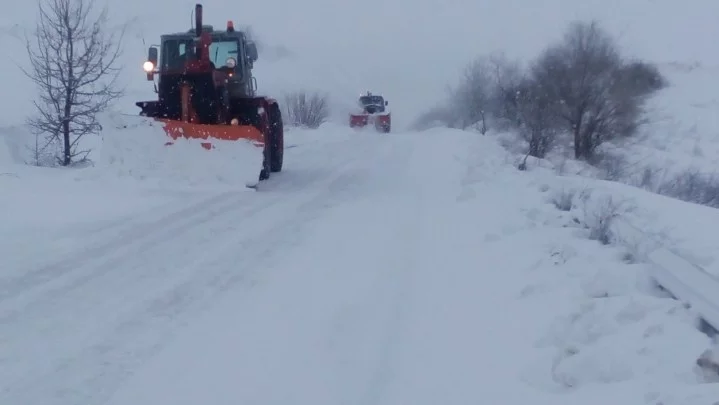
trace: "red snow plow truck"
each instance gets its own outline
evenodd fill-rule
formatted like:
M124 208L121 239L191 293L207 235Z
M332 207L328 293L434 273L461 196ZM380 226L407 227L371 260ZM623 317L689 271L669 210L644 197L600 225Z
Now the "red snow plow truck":
M272 172L281 172L283 164L283 124L280 107L275 99L256 94L257 84L252 74L253 63L258 59L257 46L241 31L236 31L232 22L228 20L226 30L216 30L211 26L203 24L203 9L201 4L196 4L194 12L194 27L185 32L161 35L159 49L155 46L149 47L148 58L143 67L149 81L159 78L154 87L159 99L150 101L140 101L135 104L141 109L140 115L162 122L166 134L175 140L181 137L207 140L211 138L229 141L250 141L262 151L262 165L259 176L260 181L267 179ZM204 142L202 146L210 149L210 142Z
M378 132L389 133L391 129L391 114L388 107L388 102L380 95L375 95L368 91L367 93L360 96L358 101L359 107L357 112L350 114L350 127L364 127L368 125L373 125Z

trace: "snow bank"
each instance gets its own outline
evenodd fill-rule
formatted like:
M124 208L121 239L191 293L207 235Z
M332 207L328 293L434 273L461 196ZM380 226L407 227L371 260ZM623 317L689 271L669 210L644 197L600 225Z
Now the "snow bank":
M523 244L523 253L537 258L537 262L524 272L525 285L517 296L528 317L543 325L535 344L538 350L525 366L522 374L525 381L540 390L552 393L562 393L582 404L600 388L603 398L612 398L611 403L631 403L651 395L660 400L677 394L687 401L695 394L699 379L695 373L694 361L709 344L709 339L694 328L694 317L679 302L657 295L646 287L647 270L646 266L619 262L620 254L614 249L603 249L596 241L575 239L571 215L564 216L566 230L543 233L542 237L550 240L530 250ZM680 401L674 404L701 403ZM715 386L712 394L719 392Z
M105 230L112 233L111 226L124 223L134 217L175 201L173 196L143 192L131 184L123 184L107 180L92 182L78 180L79 170L41 168L22 165L0 166L0 251L0 257L4 257L6 266L0 265L0 276L13 269L22 261L32 261L55 257L60 253L80 248L85 244L88 234Z
M212 142L214 148L206 151L197 140L179 140L170 146L164 146L169 139L158 123L135 116L109 115L102 120L104 128L100 136L88 136L82 139L79 149L91 149L91 164L70 168L46 168L29 166L23 163L29 158L29 147L33 137L22 129L9 129L0 133L0 237L3 242L0 252L1 257L40 255L36 251L39 247L48 252L54 249L71 248L83 235L119 224L141 214L147 214L150 218L162 214L162 206L180 203L220 190L251 191L245 187L246 182L256 180L261 167L262 149L245 142Z
M95 167L82 172L82 177L89 179L116 179L139 182L145 187L182 190L206 190L233 189L242 190L248 182L256 181L262 166L262 149L253 145L248 141L229 141L209 140L212 145L211 151L203 148L201 140L183 138L173 141L164 132L161 123L152 120L134 116L110 115L104 122L104 128L100 139L87 139L84 147L94 147L91 157ZM165 145L171 141L173 145Z
M148 200L148 196L138 194L137 189L130 184L121 184L106 177L100 182L89 182L93 172L98 172L94 167L76 168L55 168L35 167L25 163L31 161L29 148L34 138L23 128L5 128L0 131L0 200L0 232L11 236L6 241L17 240L17 230L36 231L39 236L46 230L63 228L70 225L89 224L127 214L153 205L154 196ZM167 200L159 197L155 202Z
M511 196L502 206L511 206L516 199L525 213L527 226L506 226L511 235L488 235L494 254L502 259L502 272L518 268L516 302L524 316L516 322L523 324L522 333L537 333L534 343L536 350L520 365L522 380L534 387L551 395L546 404L601 404L607 401L617 404L630 404L646 401L670 405L704 404L719 397L719 386L701 385L702 377L694 363L711 341L695 328L696 315L682 305L655 290L650 282L651 269L648 265L635 262L630 251L622 246L604 246L592 237L595 215L601 208L602 182L586 179L559 177L537 168L527 172L493 171L498 190L494 193L475 186L477 199L483 208L494 206L502 188L505 196ZM571 205L563 206L556 196L571 190L577 191ZM669 199L621 185L615 185L641 194L648 201ZM581 203L582 190L594 190L586 206ZM521 257L526 266L514 266L515 257ZM501 304L503 314L509 313L512 304ZM673 217L681 222L682 211L675 211ZM627 214L641 214L641 208ZM687 203L671 201L677 204L692 207Z
M262 165L262 149L247 141L224 141L211 139L212 149L207 151L201 144L205 140L187 139L172 140L163 132L161 123L141 117L118 114L110 114L103 121L105 127L100 138L88 138L84 144L94 149L91 157L95 166L81 172L84 179L107 179L136 182L146 188L184 191L243 190L248 182L256 181ZM327 123L314 130L285 126L285 154L283 171L292 170L293 166L292 149L300 147L304 149L326 143L342 142L355 134L348 126ZM165 145L169 140L174 144Z
M543 180L557 193L573 193L577 201L582 194L588 197L586 203L576 202L578 210L586 210L598 214L610 212L607 205L615 206L618 219L629 225L632 229L620 234L614 235L619 242L631 247L635 254L644 254L660 246L670 247L691 262L704 268L715 275L719 275L719 241L714 236L715 229L719 229L719 210L701 205L689 203L652 193L638 188L616 183L572 176L556 177L548 174Z

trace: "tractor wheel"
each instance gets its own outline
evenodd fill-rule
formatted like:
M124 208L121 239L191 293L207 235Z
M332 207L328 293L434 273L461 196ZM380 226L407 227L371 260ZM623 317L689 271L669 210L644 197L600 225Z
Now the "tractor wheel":
M284 139L283 121L282 120L281 112L278 105L274 104L270 109L270 129L271 149L270 168L271 172L281 172L283 165Z
M258 113L256 117L260 118L259 124L257 128L263 132L264 137L266 141L263 147L263 155L262 168L259 174L259 178L258 179L260 182L269 179L271 174L271 165L273 157L273 149L272 128L272 118L269 113L266 118L269 122L269 125L266 126L261 123L262 119ZM267 127L271 128L266 132L264 132Z
M259 181L266 180L270 178L273 158L274 158L273 141L270 135L269 142L265 143L263 150L263 156L262 169L259 175Z
M261 170L258 179L259 181L263 181L269 179L270 175L268 170L264 168L262 169Z
M264 146L262 168L259 174L259 181L263 181L269 179L271 174L272 149L270 145L267 144Z

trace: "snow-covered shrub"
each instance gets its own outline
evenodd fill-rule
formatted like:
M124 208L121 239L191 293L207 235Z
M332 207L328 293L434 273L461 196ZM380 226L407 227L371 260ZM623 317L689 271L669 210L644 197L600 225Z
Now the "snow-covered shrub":
M660 194L685 201L717 208L719 208L719 176L712 174L707 174L694 170L686 170L673 178L660 184L654 191Z
M628 210L623 201L618 201L611 196L603 196L599 198L591 198L591 192L584 192L581 197L583 204L583 218L582 222L589 231L589 239L596 240L605 245L612 243L613 239L612 226L615 220Z
M309 94L305 91L298 91L285 95L284 99L285 109L284 122L289 125L316 129L328 120L330 113L328 96L322 93L316 92Z
M606 152L595 154L590 161L591 164L601 171L601 175L604 180L613 181L621 181L627 179L627 174L630 169L629 164L626 157L622 154Z
M570 189L563 189L554 193L551 198L551 202L553 203L556 208L562 211L570 211L574 204L574 198L576 194L576 190Z

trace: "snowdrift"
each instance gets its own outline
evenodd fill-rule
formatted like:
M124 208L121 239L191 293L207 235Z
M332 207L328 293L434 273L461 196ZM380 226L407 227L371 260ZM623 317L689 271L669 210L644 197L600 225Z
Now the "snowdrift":
M119 114L108 115L104 122L104 129L100 138L89 138L85 145L93 148L93 169L81 172L84 178L137 180L149 187L193 190L204 189L243 189L247 183L256 181L262 165L262 148L254 145L248 141L235 141L180 139L174 141L165 134L162 128L162 123L146 118ZM208 151L202 143L210 143L211 147Z
M151 218L162 214L162 206L201 197L212 191L252 192L244 184L257 180L262 161L262 150L248 142L234 142L212 141L212 150L204 149L198 140L179 139L168 146L164 145L171 140L163 131L160 123L140 117L111 114L102 118L103 130L100 136L86 136L80 141L79 149L92 149L88 163L66 168L31 167L33 135L20 128L10 128L0 131L0 229L0 239L4 242L0 252L3 257L28 250L27 246L43 245L50 249L58 249L63 246L74 246L72 242L88 232L94 232L145 213Z

